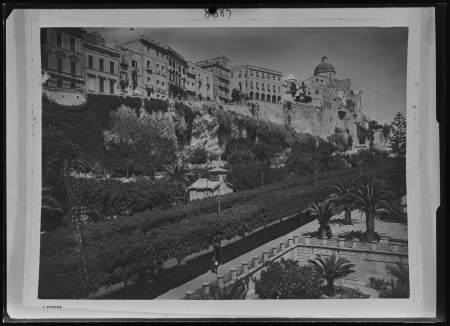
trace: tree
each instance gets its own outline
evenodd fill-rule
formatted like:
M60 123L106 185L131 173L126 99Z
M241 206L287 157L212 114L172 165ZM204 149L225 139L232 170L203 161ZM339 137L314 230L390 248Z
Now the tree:
M242 98L242 92L239 90L235 88L232 91L231 95L232 99L235 103L240 102Z
M190 163L193 164L204 164L207 162L208 158L208 153L204 146L197 146L191 154L189 158Z
M298 90L296 85L295 83L291 83L290 86L290 92L292 96L293 100L295 100L295 96Z
M187 165L175 163L173 164L165 167L165 171L164 173L168 180L168 181L172 183L175 192L177 192L180 187L182 187L185 191L186 189L186 185L189 181L189 176L193 176L193 173Z
M396 214L400 214L401 208L394 203L395 194L387 189L385 182L382 180L374 177L366 178L362 177L361 181L352 181L353 189L343 200L352 202L353 207L365 213L366 217L366 240L370 242L370 241L374 240L375 232L375 217L378 212L390 212Z
M79 173L82 171L85 171L87 165L85 160L81 158L81 151L79 146L70 140L62 140L57 149L55 153L49 157L48 162L49 165L57 165L62 169L67 164L71 165L76 172Z
M245 300L249 287L248 288L249 279L247 277L240 279L236 280L234 283L228 284L221 288L218 284L210 284L209 289L209 293L206 294L202 292L195 292L193 296L188 299L191 300Z
M340 258L336 260L335 254L333 254L329 257L325 257L324 255L318 255L315 260L308 260L310 265L314 272L318 274L322 278L328 282L325 288L325 294L328 296L333 296L335 292L334 285L335 281L350 274L356 272L350 268L356 267L353 263L352 265L349 260L344 258Z
M352 191L352 185L351 181L345 181L333 187L334 193L332 193L328 199L328 201L335 203L337 209L336 213L345 212L345 224L350 225L352 224L351 217L352 201L348 199L347 195Z
M390 153L393 157L394 161L394 167L393 180L398 203L400 203L402 193L407 185L402 181L406 173L406 160L405 162L406 154L406 121L403 115L399 111L394 117L394 119L390 126L390 132L389 139L391 144L391 148Z
M315 215L320 225L318 231L318 238L331 238L332 234L331 229L328 224L329 221L335 212L335 205L333 202L325 201L326 202L314 203L310 204L307 209L311 215Z
M255 293L261 299L319 299L323 294L321 277L314 272L309 266L299 266L298 261L283 258L279 261L267 262L267 269L261 271L260 279L252 278L252 280L255 284Z

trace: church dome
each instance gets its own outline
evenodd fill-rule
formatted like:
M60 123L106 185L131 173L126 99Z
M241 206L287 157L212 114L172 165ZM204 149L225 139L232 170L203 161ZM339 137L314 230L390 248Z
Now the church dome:
M328 60L326 56L323 56L321 60L322 62L316 67L314 71L314 75L318 75L321 73L336 73L334 68L333 65L326 61Z

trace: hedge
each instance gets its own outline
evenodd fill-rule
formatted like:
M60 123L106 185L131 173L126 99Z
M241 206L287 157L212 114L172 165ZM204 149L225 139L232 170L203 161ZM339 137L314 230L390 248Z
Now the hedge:
M95 251L103 284L111 284L123 281L131 281L146 271L153 270L171 258L181 259L207 248L215 238L228 239L243 235L272 221L301 212L312 202L322 201L330 194L333 185L359 176L359 171L351 173L342 173L334 178L323 179L318 187L308 184L292 188L274 184L271 188L240 192L224 196L220 219L217 218L217 200L213 199L194 203L185 209L172 210L167 212L170 216L159 217L159 222L144 215L104 222L90 225L89 239L91 251ZM73 230L66 229L41 235L41 252L39 298L51 298L55 295L68 297L86 294L82 273L76 265L76 244L74 239ZM118 277L117 270L123 270L122 276ZM375 174L380 171L373 171L365 174ZM169 219L176 223L167 223ZM97 291L94 285L92 291ZM200 213L207 210L209 213ZM282 188L277 191L277 186Z

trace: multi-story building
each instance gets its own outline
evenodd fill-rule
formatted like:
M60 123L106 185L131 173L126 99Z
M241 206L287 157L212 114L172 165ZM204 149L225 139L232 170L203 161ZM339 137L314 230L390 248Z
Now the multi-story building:
M46 71L50 77L45 83L45 86L63 88L84 89L83 63L83 46L82 37L86 30L79 28L41 28L41 50L42 70Z
M188 62L188 69L186 72L187 81L186 84L188 99L197 100L211 100L213 96L213 90L211 86L211 81L213 81L214 77L213 73L202 68L192 62Z
M167 63L167 50L164 45L141 35L140 38L117 45L116 47L120 53L119 67L120 69L119 81L121 93L126 94L138 94L148 97L164 99L168 97Z
M187 98L187 87L186 89L187 78L186 73L188 69L188 63L186 59L170 47L166 45L165 47L167 55L166 57L167 71L168 90L168 94L169 98L182 100Z
M260 67L254 65L242 63L230 67L231 73L231 89L237 89L248 95L251 100L256 100L274 103L281 103L282 97L282 80L281 82L282 73L271 69Z
M87 92L114 94L119 94L119 61L120 55L117 50L105 46L105 39L97 32L93 32L84 34L83 48L84 50L84 70L85 88Z
M227 102L229 101L231 96L230 83L230 71L229 67L230 65L230 61L227 57L223 56L219 56L214 58L197 62L197 65L208 71L212 72L214 77L213 84L213 94L214 100L217 100Z

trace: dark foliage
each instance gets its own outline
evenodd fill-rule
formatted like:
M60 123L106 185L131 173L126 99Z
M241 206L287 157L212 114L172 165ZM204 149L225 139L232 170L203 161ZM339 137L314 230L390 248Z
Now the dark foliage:
M307 266L300 267L298 261L282 258L281 261L269 262L266 270L261 270L261 275L259 279L251 278L255 284L255 293L262 299L319 299L323 294L321 277L314 272Z

